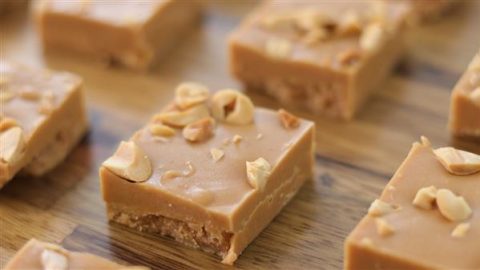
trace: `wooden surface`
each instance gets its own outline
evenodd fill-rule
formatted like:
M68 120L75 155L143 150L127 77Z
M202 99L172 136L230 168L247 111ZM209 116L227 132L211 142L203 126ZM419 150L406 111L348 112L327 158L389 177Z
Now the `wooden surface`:
M155 269L212 268L230 268L220 264L218 258L181 246L170 240L133 231L107 222L103 203L100 197L97 171L100 163L112 153L120 140L127 138L170 99L175 85L184 80L198 80L214 89L240 86L228 76L225 46L225 37L253 6L254 2L217 0L209 7L203 25L198 27L156 68L148 74L137 74L124 70L110 70L84 60L55 55L43 56L34 30L33 23L28 13L11 14L0 21L1 41L1 56L38 66L74 71L84 77L91 127L89 134L62 165L41 179L18 177L0 191L0 265L4 265L13 254L31 237L62 244L68 249L91 252L121 262L146 265ZM239 269L342 269L343 240L364 214L370 202L379 195L384 186L406 155L412 143L422 135L428 136L436 146L450 145L480 153L480 141L453 139L446 130L450 90L480 45L480 1L470 1L440 21L412 31L408 38L408 51L394 74L385 81L380 92L371 100L355 121L344 123L318 118L314 119L318 125L315 179L306 184L288 206L245 251L235 265ZM255 104L275 108L279 107L267 98L254 96ZM307 113L295 112L311 119Z

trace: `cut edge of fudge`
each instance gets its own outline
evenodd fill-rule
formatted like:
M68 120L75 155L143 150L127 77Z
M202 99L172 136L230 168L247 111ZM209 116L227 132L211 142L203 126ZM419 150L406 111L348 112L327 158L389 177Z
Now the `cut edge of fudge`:
M303 57L297 56L295 50L317 50L313 45L301 40L293 41L280 35L267 38L265 48L254 46L248 42L243 41L241 37L259 26L265 18L258 18L267 7L268 0L251 13L235 31L231 33L228 40L229 60L230 73L244 84L247 90L254 90L273 97L286 107L305 108L313 113L346 120L350 120L362 107L372 93L377 91L403 52L403 29L405 20L399 19L395 27L387 27L383 30L377 31L384 24L372 22L362 26L363 34L359 36L359 45L342 51L330 57L329 61L317 63ZM319 38L318 44L329 42L329 38L325 37L325 41ZM344 17L348 18L354 16L347 12ZM403 5L398 7L406 13L406 9ZM344 22L340 20L338 25ZM381 38L379 32L383 34Z
M17 133L19 141L15 144L17 149L13 153L14 157L9 146L2 147L1 151L2 155L0 162L0 187L6 184L18 173L23 173L34 176L40 176L46 173L61 163L79 142L87 131L88 127L88 121L85 109L83 93L83 81L77 76L69 73L61 72L62 76L66 76L73 81L64 87L67 95L59 104L52 108L47 108L45 112L41 112L42 107L39 108L39 114L46 114L46 120L32 130L30 134L25 134L21 123L7 115L0 116L0 140L14 143L9 133ZM40 96L48 93L47 89L42 89L42 93L26 91L12 92L6 87L4 93L13 93L11 99L16 98L28 99L32 102L38 102L41 106L44 101ZM19 72L26 69L26 72L42 72L50 76L56 76L57 71L34 69L17 63L9 62L2 62L1 65L6 65L15 69ZM36 143L42 138L48 138L47 142L40 144ZM66 121L67 116L72 119ZM8 87L8 78L6 82ZM47 101L44 105L48 105Z
M480 56L480 50L471 62L463 75L454 87L451 95L450 108L449 123L448 125L450 130L455 136L480 137Z
M164 192L160 196L155 187L144 185L143 181L151 181L150 165L145 160L148 156L131 141L122 143L116 153L100 167L100 177L103 196L106 204L109 219L116 222L139 230L171 237L182 244L221 256L225 264L233 264L244 249L273 219L298 191L306 179L312 177L313 163L313 153L314 125L310 121L301 120L284 110L276 112L260 109L255 109L249 98L239 92L231 90L224 90L215 93L211 99L210 106L214 119L223 125L250 125L254 118L256 110L262 110L256 113L268 113L269 117L277 116L272 118L281 129L294 130L301 126L301 132L296 137L295 145L287 149L273 166L261 158L245 164L245 181L251 186L241 201L236 203L235 209L227 214L203 207L203 203L209 198L203 198L199 201L186 200L179 194ZM146 130L160 135L162 140L171 136L178 136L175 130L173 135L170 129L178 130L179 125L183 127L181 134L187 142L193 138L200 138L200 142L192 142L197 144L209 139L214 134L193 136L191 126L203 126L204 119L191 119L186 122L173 124L170 117L156 115L153 121L156 128L152 128L152 122L135 134L133 139ZM177 91L176 101L164 110L168 115L171 109L190 103L196 104L207 102L208 92L191 97L182 98ZM141 209L133 203L122 202L117 197L127 196L133 187L137 189L136 197L142 194L142 200L148 201L152 206L149 210ZM231 105L231 100L223 98L232 95L236 98L235 104L240 104L238 109L226 116L217 110L216 102L220 102L222 110ZM182 218L182 214L175 215L161 208L176 207L181 211L187 211L196 213L187 219ZM211 151L213 162L222 162L223 150ZM228 143L236 145L247 139L237 134ZM190 174L191 172L176 172L168 171L161 175L160 181L166 175L174 177L178 174ZM130 161L120 158L119 153L130 152ZM288 157L290 161L292 156L298 157L299 161L286 163ZM194 88L206 90L205 87L194 84ZM269 179L275 179L280 184L269 183ZM258 202L252 201L252 198L258 198ZM257 136L256 140L260 140L262 136ZM134 169L129 164L136 164ZM182 84L177 89L182 89Z
M79 6L77 13L64 13L50 9L51 2L45 1L38 1L33 9L38 31L45 52L52 52L71 53L105 63L109 65L118 65L135 70L145 70L158 63L160 59L166 56L186 35L193 26L194 22L199 21L201 16L202 3L197 0L190 1L166 1L162 3L158 2L155 7L156 13L149 14L143 21L135 21L135 17L127 16L123 19L119 17L120 23L113 23L87 16L89 7L92 3L88 1ZM78 38L73 38L69 33L76 31ZM105 39L110 39L110 46L106 45ZM175 24L175 27L170 27L166 24ZM101 32L101 37L95 34ZM102 39L104 42L95 42ZM68 28L73 26L76 28Z
M372 203L367 213L356 226L345 240L344 245L345 269L358 269L376 266L385 269L435 269L443 267L436 261L418 261L404 254L400 255L391 250L384 248L369 237L369 233L374 230L380 239L387 239L392 235L400 233L394 225L384 218L398 211L404 211L401 206L393 203L393 193L387 196L383 195L389 192L395 192L398 187L389 182L383 191L381 196ZM447 184L443 184L448 187L439 188L432 185L419 188L410 204L421 211L433 211L438 217L440 222L450 223L453 229L447 233L447 237L460 239L466 237L470 228L470 223L474 213L469 204L461 194L456 194L449 189ZM410 161L411 157L426 151L431 151L431 158L440 164L441 169L454 176L469 176L472 180L475 175L480 175L480 155L475 154L450 147L445 147L434 149L427 138L422 137L420 142L415 142L409 153L391 180L402 177L402 170ZM366 233L358 233L356 228L362 228ZM375 219L375 225L370 225L371 221L366 219ZM375 226L375 229L366 229L371 226Z

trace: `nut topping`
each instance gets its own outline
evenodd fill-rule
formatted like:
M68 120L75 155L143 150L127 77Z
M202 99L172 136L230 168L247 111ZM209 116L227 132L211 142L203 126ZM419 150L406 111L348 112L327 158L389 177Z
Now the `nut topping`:
M238 144L240 143L243 138L243 137L237 134L233 136L232 141L233 143Z
M209 205L213 200L214 199L214 195L212 191L196 186L193 186L187 190L187 194L193 201L202 205L205 206Z
M460 223L462 224L458 224L453 231L452 230L451 236L457 238L465 237L467 232L469 231L471 227L470 223Z
M471 208L466 201L462 196L457 196L451 191L447 189L439 189L437 193L437 198L436 200L439 210L444 217L451 221L461 221L465 220L471 216L472 212Z
M41 254L41 263L43 267L43 270L67 270L68 268L68 261L67 257L63 254L49 249L45 249Z
M209 116L209 112L207 106L204 104L200 104L183 111L175 110L168 111L158 114L154 116L154 122L159 122L168 125L176 127L183 127L187 125L205 117Z
M37 91L31 88L25 88L20 91L19 96L23 99L32 101L36 101L40 99L41 98L41 94Z
M143 182L149 179L152 174L152 166L150 161L148 157L145 153L135 142L131 141L128 142L122 141L119 147L113 156L106 160L102 165L117 175L130 181L135 182Z
M150 132L153 136L166 137L170 137L174 135L175 135L175 130L172 128L168 126L158 123L152 123L154 124L150 124L149 128Z
M12 118L6 117L0 119L0 132L2 132L13 127L18 126L18 124L16 120Z
M23 130L19 127L12 127L0 133L0 160L7 163L14 162L20 158L25 143L24 140Z
M398 210L398 207L382 201L378 199L377 199L373 201L368 210L368 214L372 216L383 216L390 213L395 211Z
M205 86L201 84L197 83L190 82L186 82L181 84L176 88L175 93L176 94L175 99L175 104L181 109L185 109L204 102L208 99L209 95L209 89Z
M358 49L354 49L352 48L345 51L341 52L337 54L337 59L342 66L351 66L355 64L356 63L358 63L361 58L361 53Z
M162 180L170 180L179 177L187 177L192 175L195 173L195 169L193 165L190 161L187 161L185 164L187 168L186 169L182 171L174 170L169 170L164 173L161 177Z
M215 120L211 117L207 117L201 119L186 126L184 128L182 132L183 135L186 140L192 142L201 142L206 140L213 136L213 132L215 124Z
M216 148L212 148L211 150L210 148L210 153L213 160L216 162L223 158L224 154L224 153L225 152L220 149Z
M381 218L376 218L375 221L377 229L378 234L383 237L388 236L394 233L395 231L392 225L388 223L385 219Z
M429 210L433 209L433 208L436 198L437 189L433 186L428 186L430 187L425 187L418 190L415 197L412 204L422 209Z
M263 190L270 175L272 167L271 166L269 162L263 158L259 158L252 162L246 162L246 169L248 181L252 187L256 189Z
M473 102L475 104L480 107L480 87L478 87L474 89L470 94L470 98Z
M287 129L294 129L298 127L300 123L299 118L290 113L283 109L279 109L281 110L278 110L278 115L283 126Z
M370 23L364 30L360 38L360 46L363 50L368 51L372 51L377 49L381 43L383 38L385 34L382 27L377 23Z
M292 49L292 44L288 40L276 38L272 38L268 40L267 41L265 45L266 54L270 57L274 59L284 59L291 55Z
M0 92L0 102L3 103L9 102L11 100L15 97L15 93L6 89L2 89Z
M452 174L461 176L474 174L480 172L480 156L472 153L456 149L452 147L445 147L434 150L435 155L440 162L445 168L446 170Z
M211 110L214 117L219 120L230 124L241 125L246 125L252 123L254 115L254 106L251 100L245 95L240 92L228 89L222 90L216 93L212 98Z

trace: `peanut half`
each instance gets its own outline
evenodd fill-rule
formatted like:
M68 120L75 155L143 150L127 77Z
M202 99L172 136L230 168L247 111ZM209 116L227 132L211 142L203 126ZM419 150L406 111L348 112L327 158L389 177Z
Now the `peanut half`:
M183 131L182 132L183 136L187 141L192 142L201 142L206 140L213 136L214 133L215 121L212 117L205 117L184 127Z
M17 161L20 157L25 145L23 130L19 127L12 127L0 133L0 160L7 163L13 162Z
M470 229L471 228L471 224L469 223L459 223L454 229L451 234L452 237L458 238L465 237L467 233Z
M299 118L290 113L283 109L279 109L281 110L278 110L278 115L281 122L284 128L289 129L293 129L297 128L300 124L300 122Z
M375 199L371 204L368 210L368 214L371 216L382 216L398 210L398 207L388 203L382 201L378 199Z
M135 142L131 141L128 142L122 141L119 147L113 156L106 160L103 164L103 166L119 176L133 182L143 182L149 179L152 174L152 166L150 161L148 157L145 153Z
M248 181L252 187L258 190L263 190L269 177L271 173L272 167L268 161L261 157L252 162L246 162L246 169Z
M49 249L45 249L41 254L41 263L43 267L44 270L67 270L68 268L68 260L65 254L52 250Z
M422 209L429 210L433 209L436 198L437 190L435 186L428 186L430 187L425 187L418 190L414 199L412 203L417 207L421 208Z
M372 23L368 25L367 25L362 33L360 37L360 48L361 48L366 51L373 51L377 49L380 45L384 39L385 33L382 27L379 23Z
M436 201L440 212L443 216L449 220L454 222L466 220L468 218L472 215L472 211L470 207L466 201L462 196L457 196L451 191L447 189L439 189L437 193L437 197Z
M209 110L205 104L201 104L194 106L185 110L172 110L160 113L154 116L154 122L158 122L175 127L183 127L198 120L209 116Z
M180 109L184 109L189 108L195 105L201 104L207 100L209 96L209 89L205 86L201 84L192 82L186 82L181 84L176 88L175 93L175 103Z
M480 156L472 153L456 149L452 147L444 147L433 150L437 158L447 171L455 175L469 175L474 174L480 172Z
M229 89L225 89L227 90L222 90L214 94L211 101L211 108L213 116L218 120L231 124L238 125L246 125L252 123L254 115L254 106L251 100L245 95L240 92Z

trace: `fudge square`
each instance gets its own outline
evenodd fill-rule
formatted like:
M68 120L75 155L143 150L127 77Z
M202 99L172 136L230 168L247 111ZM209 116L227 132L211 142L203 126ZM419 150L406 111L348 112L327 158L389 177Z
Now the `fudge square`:
M414 144L408 156L386 187L380 198L374 201L370 207L367 214L347 238L345 248L345 269L480 269L480 156L475 154L455 149L451 147L445 147L433 150L428 140L422 137L422 142Z
M9 262L5 267L4 270L15 270L19 269L38 270L57 270L90 269L113 270L147 270L150 269L146 267L134 266L129 267L112 262L100 257L88 253L78 252L71 252L57 245L44 242L34 239L32 239L26 243Z
M121 143L116 153L105 162L100 170L101 187L108 211L109 219L136 229L171 237L186 245L219 255L225 264L232 264L244 249L272 220L297 192L305 181L312 177L314 126L312 122L300 119L284 110L275 111L255 107L248 97L237 91L227 89L218 91L210 97L206 87L196 83L184 83L177 87L175 101L162 112L154 116L150 123L134 134L129 141Z
M409 20L412 20L412 22L425 21L429 21L441 18L441 16L446 13L456 5L462 1L450 0L384 0L387 1L407 1L410 8Z
M20 171L35 176L41 176L63 161L66 156L85 134L87 127L87 119L85 110L82 86L84 82L77 76L69 73L38 69L27 67L17 63L0 60L0 176L0 187L13 178L16 173Z
M37 24L45 51L54 51L58 50L75 53L111 63L118 64L134 69L146 69L157 60L166 55L173 46L183 38L199 19L200 11L200 3L196 0L154 0L132 1L99 0L79 1L49 0L41 0L36 6Z
M377 1L375 5L367 1L290 1L266 1L249 16L229 38L229 56L231 73L246 85L249 90L256 90L274 97L284 106L305 108L314 113L342 119L351 119L371 94L378 89L379 84L388 74L402 52L404 18L407 12L407 7L405 2Z
M465 136L480 136L480 50L479 50L462 77L454 88L451 97L451 103L449 125L451 131L454 135Z

